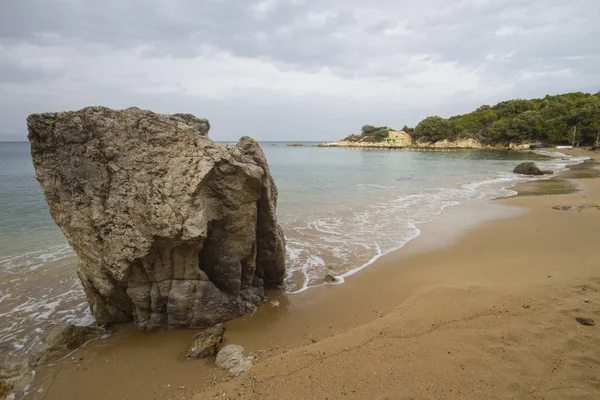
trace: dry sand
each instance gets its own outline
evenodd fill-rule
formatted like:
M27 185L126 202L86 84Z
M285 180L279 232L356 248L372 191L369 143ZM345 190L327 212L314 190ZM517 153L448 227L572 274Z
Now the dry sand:
M109 340L93 344L57 366L39 372L46 381L45 399L126 399L179 398L315 399L503 398L536 399L600 399L600 326L588 327L575 322L575 317L600 318L600 210L593 207L580 211L554 211L553 205L600 204L600 180L595 180L594 162L570 171L570 178L586 178L572 181L581 192L549 196L523 196L451 209L441 221L422 226L423 234L399 251L386 255L374 265L349 278L344 285L316 288L292 297L271 294L280 306L263 305L257 314L227 323L226 342L241 344L259 357L255 367L238 378L230 378L213 366L212 360L186 361L183 357L194 331L142 335L127 327ZM552 191L546 183L540 186L519 187L519 191L530 194Z

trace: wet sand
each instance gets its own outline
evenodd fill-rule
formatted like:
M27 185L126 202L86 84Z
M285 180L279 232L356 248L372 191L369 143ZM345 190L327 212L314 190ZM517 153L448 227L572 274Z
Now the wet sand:
M600 398L600 353L596 350L600 335L599 327L580 327L574 318L579 316L600 319L600 256L597 249L600 232L600 211L591 207L580 212L552 210L556 204L600 204L600 180L594 180L596 163L579 166L572 189L582 189L576 193L548 196L523 196L448 209L440 221L421 226L422 235L400 250L379 259L375 264L347 279L344 285L319 287L290 297L271 292L269 301L256 314L227 323L226 342L240 344L259 357L255 366L243 376L233 379L214 367L213 359L190 361L183 359L194 331L180 331L146 335L137 332L129 326L121 327L113 338L92 344L55 367L38 371L46 385L43 399L166 398L246 398L250 399L363 398ZM276 308L269 303L274 300L280 301Z

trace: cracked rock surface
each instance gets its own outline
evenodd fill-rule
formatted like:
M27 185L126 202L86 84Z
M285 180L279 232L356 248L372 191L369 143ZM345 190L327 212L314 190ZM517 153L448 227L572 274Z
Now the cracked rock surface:
M281 285L285 271L285 240L276 218L277 190L264 155L257 142L248 137L242 137L236 145L215 144L207 137L209 122L189 114L163 115L135 108L113 110L103 107L88 107L78 111L29 115L27 119L32 158L38 180L45 194L50 213L79 257L78 274L88 298L92 313L101 324L134 320L141 331L163 330L174 327L206 327L253 311L264 298L264 287Z

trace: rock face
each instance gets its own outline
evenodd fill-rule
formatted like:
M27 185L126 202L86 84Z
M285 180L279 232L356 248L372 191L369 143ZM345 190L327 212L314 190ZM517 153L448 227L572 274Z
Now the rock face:
M221 323L212 327L206 329L194 336L194 341L187 353L187 359L195 359L209 357L216 354L222 342L223 342L225 329Z
M134 108L116 110L100 107L90 107L74 112L34 114L27 118L32 157L37 179L43 188L52 218L60 227L80 259L78 273L88 298L92 313L101 324L134 320L141 331L162 330L173 327L206 327L253 311L263 298L265 286L276 286L282 283L285 270L285 241L276 218L277 190L261 149L253 139L244 136L236 145L227 146L213 142L207 137L209 122L189 114L162 115Z
M546 170L541 170L532 162L523 162L514 168L513 172L518 174L531 175L537 175L552 174L553 172L554 171Z

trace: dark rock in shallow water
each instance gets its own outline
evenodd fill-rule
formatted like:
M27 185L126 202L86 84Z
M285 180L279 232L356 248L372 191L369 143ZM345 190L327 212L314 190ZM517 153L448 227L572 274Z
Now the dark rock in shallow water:
M195 359L209 357L216 354L223 340L225 329L221 323L212 327L206 329L194 336L194 341L188 351L187 356L188 359Z
M546 170L542 171L532 162L523 162L514 168L513 172L518 174L531 175L537 175L552 174L553 172L554 171Z
M78 274L88 298L93 315L101 323L123 322L133 320L141 331L162 330L173 327L207 327L254 310L264 297L265 286L277 286L282 283L285 270L285 245L283 233L276 220L277 190L262 151L256 141L245 136L235 145L215 144L207 137L209 122L189 114L162 115L134 108L117 111L102 107L89 107L78 111L29 115L27 119L32 156L37 178L44 191L52 218L60 227L80 259Z
M326 274L328 275L325 275L324 280L327 283L335 283L339 282L339 278L336 277L330 274Z

